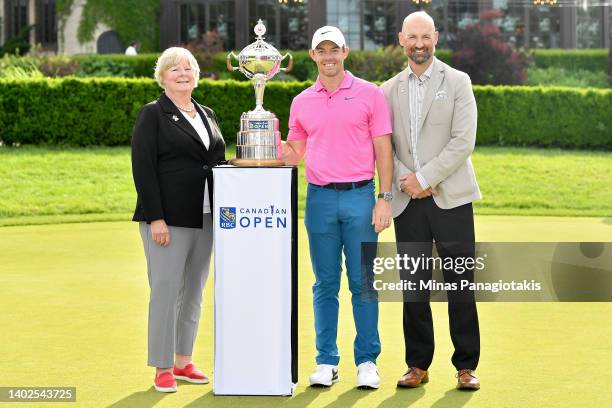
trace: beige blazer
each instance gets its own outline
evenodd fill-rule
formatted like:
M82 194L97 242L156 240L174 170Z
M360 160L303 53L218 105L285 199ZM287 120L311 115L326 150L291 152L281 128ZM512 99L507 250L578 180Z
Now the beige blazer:
M471 85L471 81L468 75L451 67L434 57L432 74L428 82L419 123L418 155L421 166L421 173L427 181L436 191L437 195L433 197L439 208L448 209L469 203L482 197L476 179L470 156L475 146L477 122L477 108ZM399 216L409 203L410 197L399 189L401 176L415 171L410 140L410 125L408 68L382 84L382 89L387 99L392 117L394 161L393 190L394 197L392 203L393 217Z

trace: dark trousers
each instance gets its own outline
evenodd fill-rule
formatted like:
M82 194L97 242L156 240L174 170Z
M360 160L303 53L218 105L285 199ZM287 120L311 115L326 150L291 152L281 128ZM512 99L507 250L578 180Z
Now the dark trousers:
M406 208L394 221L398 253L402 255L407 252L409 256L418 256L430 257L434 240L440 258L474 256L475 248L474 221L472 203L446 210L439 208L431 197L411 200ZM452 358L453 365L458 369L466 368L475 369L479 361L480 349L480 338L477 311L473 291L447 291L448 301L448 312L451 338L455 349ZM403 301L403 325L406 353L406 362L409 367L415 367L427 370L432 362L434 351L434 339L432 315L429 300L429 290L424 290L419 293L420 297ZM445 284L467 279L473 282L473 269L460 274L452 270L443 270ZM426 268L417 271L418 279L431 279L432 271ZM411 276L413 280L416 275L406 275L405 271L400 271L402 277ZM415 245L401 245L408 242L419 243Z

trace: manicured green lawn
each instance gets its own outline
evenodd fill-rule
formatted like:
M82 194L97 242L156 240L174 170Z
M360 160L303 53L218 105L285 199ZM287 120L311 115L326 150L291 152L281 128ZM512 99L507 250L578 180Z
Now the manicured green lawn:
M8 148L3 146L0 150L0 225L14 225L84 221L119 220L129 219L135 202L135 195L132 182L128 148L65 149L37 147ZM560 215L569 216L612 216L612 153L534 149L479 147L472 158L484 198L475 204L476 214ZM299 171L300 210L304 210L305 182L303 164ZM233 151L228 151L228 157L233 157Z
M77 403L51 404L64 407L255 407L407 407L611 407L609 380L612 376L612 354L610 350L612 303L480 303L479 312L482 341L482 354L478 371L483 388L474 394L454 391L455 380L450 358L452 351L445 303L433 303L436 349L428 385L416 390L396 390L395 382L405 369L400 303L382 303L380 309L380 327L382 350L378 362L383 385L376 391L355 390L356 371L351 357L354 329L346 278L342 282L338 345L341 353L340 382L330 389L313 389L306 387L308 376L314 365L314 337L311 287L313 280L305 231L301 222L299 234L299 384L294 397L214 397L211 385L189 385L181 383L177 394L163 395L151 390L153 372L146 364L146 334L148 293L144 255L136 224L128 222L97 223L7 227L0 228L0 311L0 368L0 386L77 386ZM478 216L476 220L477 238L482 241L602 241L612 237L612 222L599 218ZM203 370L211 374L213 347L212 291L214 286L211 278L206 286L204 307L194 357ZM380 241L392 241L393 231L386 230ZM11 406L36 406L31 403Z

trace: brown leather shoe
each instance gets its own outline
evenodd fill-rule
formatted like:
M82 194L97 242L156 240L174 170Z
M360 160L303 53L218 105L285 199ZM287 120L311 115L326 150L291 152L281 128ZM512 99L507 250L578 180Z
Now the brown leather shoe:
M399 387L415 388L421 385L428 382L428 371L424 370L414 367L410 367L406 373L398 380L397 385Z
M480 383L478 378L473 370L469 369L460 369L457 373L456 377L458 378L457 389L462 390L476 390L480 389Z

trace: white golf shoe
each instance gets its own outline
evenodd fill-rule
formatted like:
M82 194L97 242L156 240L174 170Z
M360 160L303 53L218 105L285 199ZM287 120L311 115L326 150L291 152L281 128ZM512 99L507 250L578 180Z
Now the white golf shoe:
M338 371L337 366L333 365L323 364L318 364L314 372L310 375L309 380L311 386L326 386L328 387L335 383L339 381Z
M363 389L378 389L380 385L380 379L377 368L376 364L370 361L358 364L357 387Z

